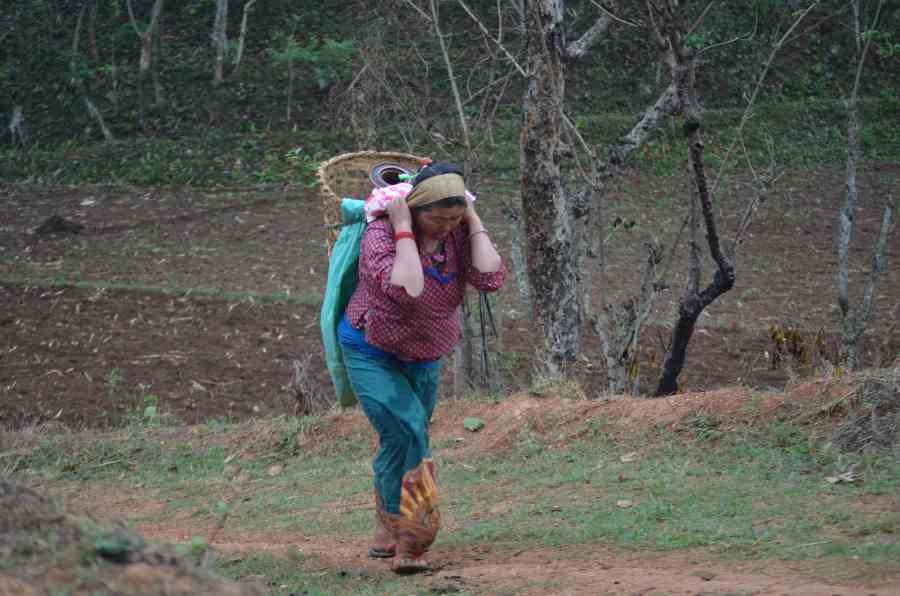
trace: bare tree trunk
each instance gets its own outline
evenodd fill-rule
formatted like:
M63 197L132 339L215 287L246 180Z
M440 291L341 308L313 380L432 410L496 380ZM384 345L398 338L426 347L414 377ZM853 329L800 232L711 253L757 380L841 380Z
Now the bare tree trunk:
M692 201L698 201L701 218L696 218L692 213L691 236L691 255L689 259L688 282L679 302L678 318L663 367L663 371L655 392L656 396L671 395L678 391L678 377L685 364L687 348L700 315L707 306L733 287L736 279L735 264L737 245L753 211L752 204L740 226L734 248L735 254L726 255L721 246L712 201L731 153L741 139L743 128L749 120L755 100L775 56L799 24L820 1L815 0L796 19L786 32L774 45L759 77L753 94L743 115L734 139L727 151L712 189L708 183L704 162L704 146L700 132L701 115L696 95L693 62L683 44L685 28L678 17L678 0L646 0L658 44L669 68L678 103L684 114L684 134L687 142L692 186ZM716 266L712 281L704 288L700 289L701 261L699 248L697 219L703 222L706 232L707 247Z
M565 85L564 58L566 49L563 30L564 4L561 0L534 0L527 3L528 67L528 81L523 103L524 123L521 135L522 200L527 242L528 275L536 318L542 327L545 342L540 362L550 374L558 374L581 352L582 340L578 253L570 199L563 188L560 163L563 150L561 138Z
M86 2L79 13L73 37L73 43L70 61L71 83L90 117L95 120L103 135L106 141L110 141L114 140L113 136L106 124L101 112L89 95L86 87L80 75L77 71L77 63L79 51L81 26L88 5Z
M21 147L27 147L30 143L30 138L25 121L24 111L22 105L17 105L13 108L11 117L8 126L11 136L12 143Z
M472 173L472 165L475 159L471 142L467 117L463 109L463 105L446 42L441 30L436 0L430 0L429 5L433 30L438 41L451 89L460 127L464 149L464 176L471 189L475 190L471 177ZM464 304L459 313L462 335L454 353L454 395L459 398L468 390L478 385L475 374L474 357L473 332L471 322L471 313L467 303L468 297L464 297Z
M636 395L639 390L639 372L640 368L639 347L641 330L644 323L649 316L657 290L656 286L657 266L661 259L661 250L654 242L644 242L645 255L641 267L641 284L638 298L618 304L610 305L604 310L609 312L604 319L594 317L592 324L595 330L602 339L608 379L608 389L610 393L619 394L629 391ZM600 327L601 320L605 322L606 327Z
M687 145L692 186L691 227L691 246L687 287L679 300L678 319L672 337L671 345L655 395L671 395L678 391L677 379L684 365L687 349L699 316L706 307L735 285L735 270L733 261L726 256L721 248L704 161L704 145L701 135L701 115L696 95L694 66L681 43L684 35L684 28L677 13L677 1L667 0L664 6L659 6L648 0L648 8L653 19L660 48L666 55L677 97L684 113L683 131ZM695 203L699 203L699 209L706 232L707 245L716 267L712 281L700 291L701 262L698 235L698 227Z
M111 93L110 98L113 105L113 114L118 116L119 110L119 84L118 73L117 58L114 50L112 57L110 73L112 79L111 84Z
M545 343L542 364L550 374L558 374L581 353L583 312L582 305L583 286L580 266L584 241L583 224L577 219L588 212L585 204L576 205L575 197L563 188L560 164L564 148L561 137L564 123L565 60L581 58L598 42L609 27L609 16L603 14L588 31L572 44L566 44L564 29L565 4L563 0L536 0L524 3L527 26L528 60L528 86L523 103L525 119L521 144L522 200L527 242L528 275L535 316L543 328Z
M81 99L87 111L94 119L97 123L105 140L110 141L114 140L113 134L107 126L101 112L96 106L91 98L85 94L81 94Z
M294 64L292 59L288 59L288 63L289 85L288 90L287 105L286 118L287 122L290 122L292 117L292 108L293 96L295 73Z
M678 104L674 94L674 86L670 85L622 140L608 148L608 156L605 162L599 162L594 151L587 143L574 125L566 118L567 131L590 157L589 172L581 172L590 185L589 199L577 207L576 232L579 268L582 273L581 284L582 311L600 340L607 371L608 389L614 393L622 393L632 380L632 391L637 392L639 385L638 369L639 339L641 329L650 312L650 306L657 291L657 282L655 278L648 283L643 283L636 307L634 298L619 305L610 304L608 298L607 261L607 181L622 172L626 159L661 127L666 118L677 110ZM600 308L595 311L592 302L595 273L600 277ZM653 254L659 253L652 242L647 244L653 247ZM652 269L655 277L656 265L654 261Z
M213 85L218 86L223 82L224 72L224 65L227 48L227 30L228 0L216 0L216 12L215 16L212 37L216 56Z
M861 151L859 136L861 126L857 103L857 96L864 58L864 49L861 45L861 24L859 20L859 0L852 0L851 7L854 34L857 50L857 66L855 83L847 104L847 115L848 119L847 140L846 191L845 201L840 213L839 225L838 248L839 267L838 272L838 302L844 318L848 316L850 309L848 295L849 248L852 234L854 217L858 202L858 193L856 181L857 166ZM867 43L865 49L869 48Z
M96 29L96 24L98 13L98 0L89 0L88 43L89 52L94 61L99 61L99 53L97 44Z
M468 297L466 296L458 314L461 330L461 339L454 348L453 369L453 395L457 398L463 397L466 392L476 387L474 375L475 368L474 363L473 334L471 322L471 315L468 303Z
M165 102L163 87L160 77L160 66L163 62L163 52L162 47L163 40L162 25L158 24L153 42L156 48L156 54L154 62L154 66L151 70L153 82L154 94L154 107L164 106Z
M848 127L848 151L846 175L846 198L840 213L838 243L838 301L843 317L841 351L850 370L858 367L858 355L857 344L864 331L869 318L876 284L885 267L884 251L893 218L893 206L889 201L886 205L879 237L873 253L873 265L864 290L863 302L858 310L850 307L848 295L849 277L849 250L853 227L854 216L858 202L858 194L856 177L859 160L862 154L860 139L861 121L858 108L858 92L865 61L870 45L871 37L863 43L863 21L861 0L852 0L851 5L852 22L857 51L857 66L853 88L847 103ZM884 2L880 0L871 28L877 25Z
M239 75L243 56L248 25L249 16L257 0L250 0L244 5L243 9L240 34L238 45L234 62L234 72L235 76Z
M163 6L163 0L155 0L152 9L150 23L145 31L141 31L134 14L132 0L126 0L130 22L141 43L141 52L138 82L139 125L143 130L145 126L145 118L146 106L145 87L148 74L153 65L152 52L154 33L156 29Z
M852 309L850 314L844 318L842 330L842 338L841 347L848 369L853 370L859 366L857 343L864 331L870 315L874 297L874 291L879 277L886 269L885 249L890 235L893 222L893 206L889 200L885 206L879 236L873 251L873 264L866 283L862 302L858 310Z
M520 300L526 310L527 315L529 319L533 318L533 310L528 279L527 266L525 255L525 237L521 208L509 205L503 205L503 212L510 226L510 257L515 274Z
M634 396L640 393L640 339L643 324L648 318L652 309L654 300L658 292L657 281L657 267L661 261L662 255L662 249L654 242L648 241L644 243L645 257L642 268L641 284L638 299L635 310L635 319L630 330L630 338L627 351L630 361L628 369L631 382L631 392Z
M514 30L519 34L524 35L526 31L527 16L526 11L527 0L509 0L515 16L514 25Z
M616 393L624 392L630 379L637 384L637 378L634 373L637 363L626 358L626 349L636 356L639 352L640 330L649 314L649 308L637 307L635 316L624 316L634 311L632 300L618 306L609 303L607 269L608 221L607 186L609 180L623 172L625 163L663 124L667 118L679 109L674 87L670 85L620 142L609 146L606 161L599 164L592 154L590 181L592 192L586 224L591 242L585 248L582 268L583 272L584 313L599 337L607 371L609 392ZM656 279L648 285L642 284L638 305L651 305L656 292ZM599 276L601 305L595 310L591 301L595 276Z

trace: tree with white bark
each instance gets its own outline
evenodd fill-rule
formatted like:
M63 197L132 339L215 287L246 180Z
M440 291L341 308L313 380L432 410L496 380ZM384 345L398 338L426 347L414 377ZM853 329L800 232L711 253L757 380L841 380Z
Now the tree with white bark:
M884 4L884 0L879 0L871 26L865 31L862 0L852 0L850 4L851 26L855 42L857 64L854 81L847 103L847 152L845 200L839 215L837 246L838 258L838 302L843 318L841 338L841 356L850 370L855 369L859 366L858 343L864 332L871 313L876 285L880 276L886 269L885 248L892 229L894 213L894 197L889 195L884 202L884 209L879 234L873 249L872 266L865 282L861 304L851 308L849 296L849 255L855 215L859 200L857 182L858 162L862 155L860 136L862 124L858 103L859 88L865 63Z
M234 74L239 75L245 48L245 44L249 23L249 18L253 8L257 1L258 0L249 0L243 7L241 26L237 48L234 61Z
M146 108L145 87L148 75L156 76L154 68L153 51L154 41L162 12L164 0L155 0L152 6L149 23L146 27L142 27L136 18L132 4L132 0L126 0L129 18L132 28L140 40L141 50L139 68L139 75L137 84L139 111L138 117L140 127L145 129L145 116ZM159 84L156 89L159 90Z
M683 118L692 190L685 224L689 231L688 284L679 301L678 317L656 394L674 394L697 319L706 307L734 286L736 253L754 212L777 177L775 163L771 162L767 173L756 175L757 194L749 200L729 251L721 241L713 203L725 167L752 114L752 108L774 56L794 32L799 23L819 2L815 0L799 16L785 34L774 44L714 184L707 177L701 128L702 114L697 94L695 68L702 53L746 39L746 35L698 51L688 46L688 38L714 6L709 3L690 28L686 27L684 6L676 0L646 1L647 18L658 47L661 63L667 67L672 81L620 141L610 144L605 158L600 159L564 113L566 61L585 54L612 22L636 25L602 7L602 15L579 41L567 44L564 35L565 4L560 0L528 2L528 87L525 98L522 137L522 197L528 248L528 272L535 313L545 335L543 362L551 372L561 372L582 351L581 323L586 318L591 321L602 343L611 391L635 390L639 337L661 283L655 270L661 259L660 247L646 242L638 296L615 305L609 303L606 273L607 187L610 180L621 173L626 162L673 114ZM588 182L590 194L567 192L560 163L579 146L590 161L579 168ZM705 228L708 251L716 267L711 283L701 288L702 252L699 235ZM594 310L590 298L595 270L599 274L601 304Z
M213 85L216 86L220 85L224 79L224 67L228 45L227 29L228 13L228 0L216 0L216 9L212 33L212 41L215 54Z
M648 316L657 281L652 276L659 258L659 248L648 242L640 296L616 309L607 304L606 253L606 197L609 180L622 173L628 158L650 138L678 106L671 84L642 115L632 129L617 142L609 144L606 157L600 159L564 112L566 63L586 56L604 36L613 22L634 25L604 8L586 32L571 43L565 42L565 2L557 0L526 3L528 42L527 89L523 104L524 120L521 139L522 200L527 247L528 277L535 316L541 326L545 340L541 353L542 367L551 374L563 373L583 350L582 323L588 318L601 339L612 391L622 391L634 361L629 354L635 353L642 323ZM580 167L589 191L576 194L563 183L562 160L580 146L588 161ZM602 303L595 313L590 302L595 270L599 271Z
M106 123L102 113L89 93L85 80L88 76L87 69L82 69L82 62L79 48L83 21L90 2L85 2L82 6L76 22L70 59L70 82L88 114L96 123L106 141L113 141L114 137Z

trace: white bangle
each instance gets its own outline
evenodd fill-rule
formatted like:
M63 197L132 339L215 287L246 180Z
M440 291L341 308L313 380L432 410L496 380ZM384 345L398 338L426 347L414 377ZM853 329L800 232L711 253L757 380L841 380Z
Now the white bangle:
M467 240L470 240L475 236L479 234L483 234L487 235L488 233L486 229L482 229L477 231L470 234Z

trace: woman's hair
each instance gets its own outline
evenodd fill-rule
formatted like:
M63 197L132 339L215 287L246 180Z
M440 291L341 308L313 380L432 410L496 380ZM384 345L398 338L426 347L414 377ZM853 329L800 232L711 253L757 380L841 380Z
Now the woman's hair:
M424 167L418 172L413 181L413 187L427 179L438 175L449 174L456 174L463 178L463 172L454 164L447 162L434 162Z
M463 177L462 171L454 164L447 162L434 162L422 168L415 177L413 181L414 187L425 180L435 176L447 174L455 174ZM411 213L415 214L437 208L437 209L461 206L467 206L467 199L463 196L450 196L425 206L413 208Z

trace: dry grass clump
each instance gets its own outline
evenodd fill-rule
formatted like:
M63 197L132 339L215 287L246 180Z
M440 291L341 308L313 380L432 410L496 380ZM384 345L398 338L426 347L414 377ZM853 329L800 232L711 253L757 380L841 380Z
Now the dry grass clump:
M0 478L0 594L136 595L159 596L191 595L258 596L263 592L258 586L238 583L220 578L198 565L196 561L167 545L151 545L121 522L100 522L88 517L71 515L59 503L26 486Z
M831 436L831 443L843 451L857 452L866 450L891 448L900 443L900 368L894 368L864 374L860 376L852 392L838 402L831 405L831 413L843 414L843 418Z
M296 401L295 408L295 416L321 415L335 408L335 401L329 397L319 383L315 381L315 377L311 373L311 366L312 354L302 361L294 359L292 366L294 374L290 387Z

